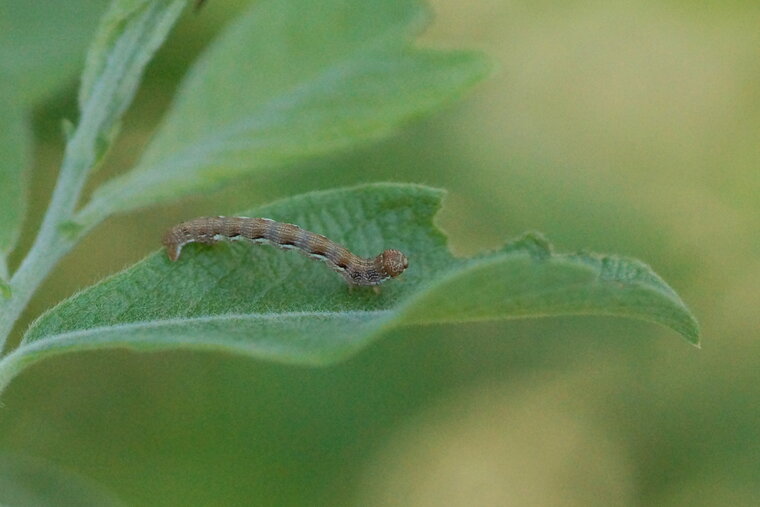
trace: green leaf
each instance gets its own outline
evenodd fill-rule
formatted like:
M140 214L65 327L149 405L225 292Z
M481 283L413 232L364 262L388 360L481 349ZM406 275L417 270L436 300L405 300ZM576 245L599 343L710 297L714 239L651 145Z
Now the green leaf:
M106 0L36 0L32 1L0 1L0 82L12 83L19 99L27 106L36 104L64 86L71 84L75 75L81 68L85 51L106 4Z
M16 506L45 505L68 506L112 506L123 505L113 494L92 481L61 468L50 462L11 454L0 454L0 505Z
M88 53L79 96L81 115L81 122L70 143L76 146L73 156L83 159L82 167L88 169L102 157L114 136L123 113L132 101L146 65L168 34L181 12L187 0L115 0L100 23L97 33Z
M473 53L424 50L411 47L411 39L427 24L428 14L416 0L379 0L358 2L345 0L265 0L258 3L236 23L229 27L199 60L182 85L174 105L137 167L97 189L81 217L86 224L110 213L124 211L214 187L234 177L292 164L304 158L320 155L390 133L403 122L434 109L458 96L486 73L485 60Z
M15 93L11 93L10 89L0 86L0 151L0 281L5 277L5 257L15 246L26 210L27 192L27 172L30 155L31 135L27 112Z
M158 251L136 265L71 298L44 314L27 332L20 347L0 366L0 384L25 366L48 356L73 351L118 347L146 350L181 348L217 350L291 363L326 364L338 361L366 346L389 328L403 325L578 314L614 315L644 319L670 327L695 344L699 341L697 323L677 295L646 266L635 260L585 254L555 254L541 237L532 233L494 252L467 259L454 258L448 251L444 236L433 224L443 192L415 185L380 184L306 194L250 211L247 216L264 216L297 224L341 242L361 256L375 255L386 248L400 248L410 258L410 266L400 279L386 281L380 294L364 289L349 290L342 279L319 262L291 252L241 242L186 246L178 263L169 262L164 251Z

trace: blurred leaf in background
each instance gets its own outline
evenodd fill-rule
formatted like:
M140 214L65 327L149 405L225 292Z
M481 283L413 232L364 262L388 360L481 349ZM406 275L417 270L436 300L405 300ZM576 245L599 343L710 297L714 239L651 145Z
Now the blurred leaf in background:
M89 44L97 22L107 4L107 0L73 0L62 2L51 0L37 0L33 2L23 2L4 0L0 5L0 75L3 81L12 83L21 102L27 105L36 105L64 87L81 71L85 50Z
M295 2L269 0L257 3L238 20L230 24L193 67L179 89L176 100L136 168L98 188L81 214L86 224L100 216L141 207L214 188L236 177L295 164L302 160L353 146L359 142L384 136L398 128L400 124L452 100L484 76L486 65L480 54L464 52L423 51L412 47L410 39L426 25L429 16L420 1L406 0L353 3L340 0Z
M6 257L15 245L20 232L26 206L27 178L24 173L31 150L31 135L28 114L20 103L13 87L5 83L5 87L0 83L0 116L3 120L3 126L0 130L0 224L0 285L7 277Z

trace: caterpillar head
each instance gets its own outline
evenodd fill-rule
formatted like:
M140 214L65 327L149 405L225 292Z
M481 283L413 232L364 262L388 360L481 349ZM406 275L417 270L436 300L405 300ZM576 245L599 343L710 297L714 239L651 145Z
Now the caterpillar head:
M408 258L401 252L394 249L389 249L380 254L383 269L388 276L393 277L399 276L408 266Z

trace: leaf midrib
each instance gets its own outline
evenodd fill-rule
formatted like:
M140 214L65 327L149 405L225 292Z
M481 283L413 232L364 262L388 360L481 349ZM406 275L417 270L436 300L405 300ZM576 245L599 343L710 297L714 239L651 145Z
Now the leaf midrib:
M150 320L108 325L76 330L42 337L38 339L22 340L22 347L40 343L95 335L103 331L114 332L132 330L180 327L188 325L231 321L235 320L264 321L271 321L291 319L316 317L329 318L343 318L355 316L369 316L378 317L392 313L394 310L348 310L344 311L301 311L270 313L253 313L209 315L196 317L178 317L167 319Z

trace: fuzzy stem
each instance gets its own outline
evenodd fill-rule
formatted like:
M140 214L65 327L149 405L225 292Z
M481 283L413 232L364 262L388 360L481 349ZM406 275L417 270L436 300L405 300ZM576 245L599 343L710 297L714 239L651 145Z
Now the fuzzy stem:
M60 227L72 218L90 169L95 161L94 148L95 138L87 133L93 129L79 128L68 144L57 183L39 231L31 248L19 267L10 280L11 297L0 301L0 350L3 349L15 323L18 319L36 290L61 258L68 252L86 231L66 233Z

